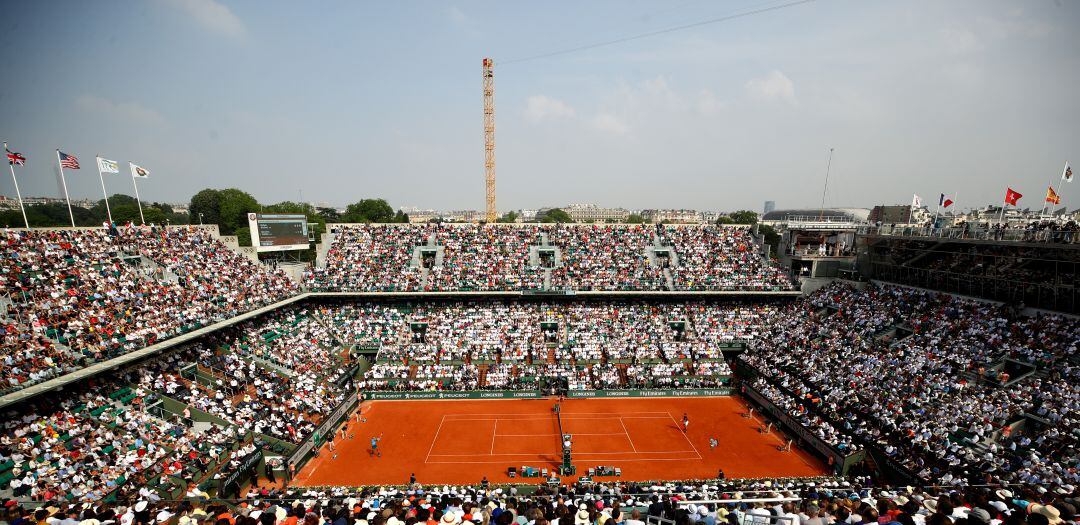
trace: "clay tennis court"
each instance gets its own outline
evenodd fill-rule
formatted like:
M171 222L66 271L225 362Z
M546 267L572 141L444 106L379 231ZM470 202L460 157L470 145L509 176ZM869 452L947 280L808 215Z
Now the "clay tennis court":
M552 410L555 400L480 400L458 401L434 400L430 401L369 401L360 405L361 423L354 414L347 431L353 438L336 439L334 452L325 444L318 455L299 472L293 485L361 485L406 483L413 472L420 483L475 483L485 476L493 483L508 482L507 468L526 466L554 470L561 461L561 445L557 420ZM777 449L785 440L780 434L759 434L760 420L744 418L746 408L738 397L699 398L595 399L564 400L561 411L563 431L573 435L573 460L579 476L600 465L621 468L623 480L714 478L720 468L729 477L810 476L826 473L823 463L796 448L787 453ZM381 458L370 454L370 438L380 436ZM680 423L685 412L690 420L689 431L683 434ZM517 478L515 482L541 482L541 478ZM715 437L720 445L711 449L709 439Z

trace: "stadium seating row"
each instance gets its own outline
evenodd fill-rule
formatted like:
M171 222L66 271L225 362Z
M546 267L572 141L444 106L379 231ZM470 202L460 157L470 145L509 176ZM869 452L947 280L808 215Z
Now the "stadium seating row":
M748 229L707 225L680 226L624 225L497 225L450 224L444 225L337 225L330 230L333 238L324 266L305 273L305 284L313 290L352 291L450 291L565 290L636 291L647 290L791 290L791 280L780 268L764 261Z

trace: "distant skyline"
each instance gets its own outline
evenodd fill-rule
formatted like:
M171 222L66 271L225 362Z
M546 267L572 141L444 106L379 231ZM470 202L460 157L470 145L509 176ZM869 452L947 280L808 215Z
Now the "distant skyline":
M72 199L102 198L93 158L97 154L121 162L122 175L105 175L109 193L133 193L128 160L152 171L138 187L144 201L185 202L201 188L238 187L265 204L296 199L342 206L363 198L386 198L395 208L482 209L484 194L480 69L483 56L495 58L498 195L500 211L575 203L631 208L760 209L767 199L779 209L819 207L829 147L835 148L826 207L860 207L905 203L917 192L931 208L944 191L963 209L1000 203L1007 185L1024 194L1020 207L1040 208L1048 181L1056 186L1065 160L1080 163L1080 3L1059 1L893 1L823 0L613 45L528 61L516 59L736 14L785 2L621 1L523 3L445 2L299 4L213 0L7 2L0 33L6 73L0 85L0 139L28 157L27 166L16 168L23 195L61 197L54 149L78 156L83 169L66 173ZM1059 186L1063 206L1080 208L1080 182ZM0 194L15 197L10 173L3 173Z

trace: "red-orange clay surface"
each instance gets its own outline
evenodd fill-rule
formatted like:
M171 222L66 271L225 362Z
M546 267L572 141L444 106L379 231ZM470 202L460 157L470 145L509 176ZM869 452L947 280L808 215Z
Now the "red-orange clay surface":
M335 435L335 450L324 444L319 455L300 471L292 485L355 485L406 484L412 472L420 483L477 483L485 476L492 482L541 483L540 478L507 478L507 468L527 466L552 470L561 463L561 446L553 399L541 400L399 401L369 401L361 404L359 419L355 413L349 419L346 438ZM826 473L823 463L795 447L789 452L777 450L786 440L782 435L760 433L761 420L742 417L747 408L738 397L702 398L578 399L562 401L563 432L573 435L572 451L578 477L586 474L588 468L603 465L621 468L623 480L715 478L720 468L729 477L810 476ZM370 438L380 436L378 457L371 455ZM684 412L690 421L686 434L680 429ZM720 442L715 448L710 447L710 437Z

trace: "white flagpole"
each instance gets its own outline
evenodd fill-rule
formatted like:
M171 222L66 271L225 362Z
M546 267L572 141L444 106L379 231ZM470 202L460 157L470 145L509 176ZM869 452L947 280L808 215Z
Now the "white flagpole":
M1042 207L1040 211L1040 216L1045 214L1045 211L1048 206L1048 204L1053 207L1053 204L1046 200L1045 195L1044 196L1044 202ZM1048 188L1052 188L1052 178L1051 181L1048 181Z
M137 186L137 178L132 173L132 179L135 190L136 197L140 215L140 221L142 225L145 225L145 222L143 214L143 210L141 206L141 202Z
M75 227L72 210L69 197L68 190L66 186L66 179L64 174L64 170L60 158L60 152L58 148L57 151L58 166L59 168L63 186L65 198L67 205L69 213L69 217L71 222L71 226Z
M1060 201L1060 195L1059 191L1061 186L1061 183L1064 179L1065 170L1068 166L1068 161L1066 161L1063 170L1062 174L1059 178L1055 189L1054 190ZM1053 215L1050 216L1053 217Z
M25 211L21 194L17 181L14 170L14 165L9 159L9 167L13 180L17 195L20 207L21 212L24 219L24 224L27 230L30 229ZM8 146L6 142L4 142L5 151L8 151Z
M104 199L107 210L107 217L110 224L114 223L111 216L111 210L109 204L107 195L107 191L104 184L102 171L101 170L101 157L97 155L97 166L99 174L99 178L101 182L101 186L103 191Z

